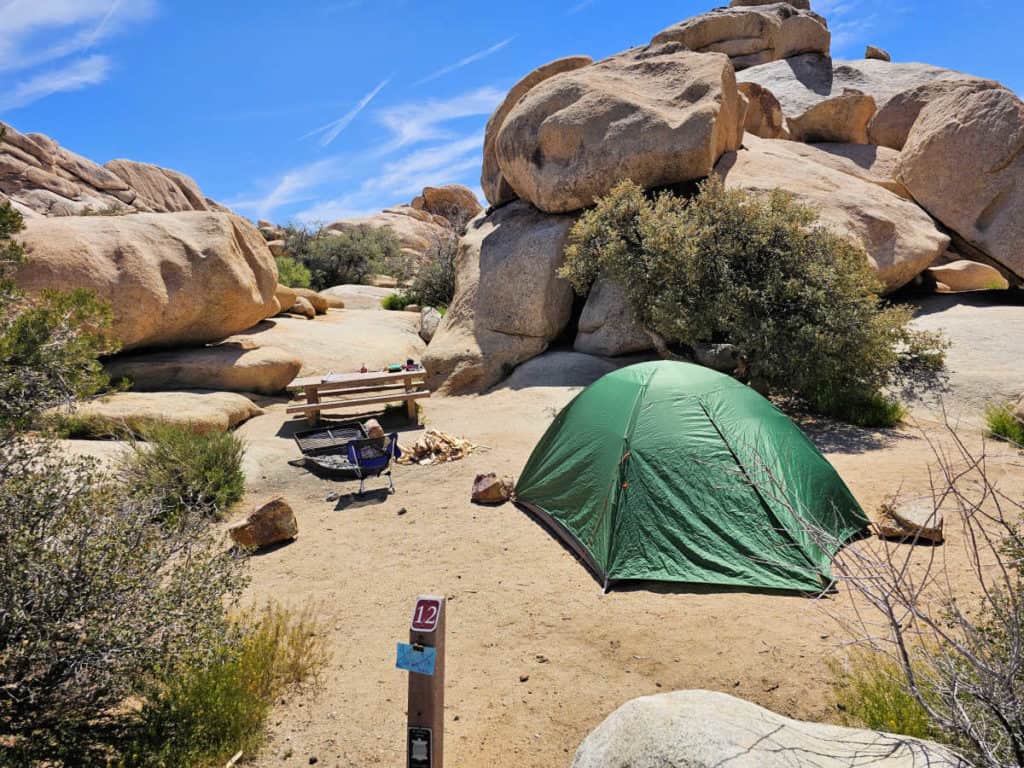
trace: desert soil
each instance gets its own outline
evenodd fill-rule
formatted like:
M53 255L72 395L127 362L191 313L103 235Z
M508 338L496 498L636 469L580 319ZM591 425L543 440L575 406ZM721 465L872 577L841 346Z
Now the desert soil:
M332 656L318 689L287 696L273 711L269 744L251 763L258 766L320 765L353 767L402 765L407 674L394 668L396 642L407 640L409 615L418 593L448 595L446 751L447 765L531 768L567 767L581 739L617 706L637 696L680 689L708 688L740 696L790 716L837 722L829 661L843 656L844 633L829 614L844 610L846 591L820 601L794 595L650 585L605 593L566 549L513 504L488 509L469 504L469 491L477 472L516 476L555 414L584 386L614 367L611 363L559 351L522 366L505 385L485 395L425 400L424 425L468 438L481 448L465 460L445 465L397 467L395 495L352 496L359 484L325 481L286 463L299 455L291 435L305 424L287 419L283 401L261 400L267 412L238 429L247 444L248 495L238 514L275 495L284 495L297 511L301 533L295 542L253 557L248 603L274 600L296 608L314 607ZM945 330L953 342L946 407L960 418L962 432L974 446L981 443L981 408L990 393L1007 396L1024 392L1024 363L1009 340L1024 338L1024 307L979 300L955 301L939 297L925 300L920 325ZM809 433L844 478L869 515L894 494L926 494L934 458L927 439L943 438L935 401L916 405L909 425L896 430L870 431L823 422L805 424ZM305 353L312 373L401 360L416 348L409 317L373 310L346 310L315 321L277 321L245 336ZM1010 492L1024 494L1021 456L1003 446L991 446L993 469ZM941 552L955 581L967 574L962 539L954 525ZM422 429L395 417L401 443L411 443ZM369 481L369 488L384 488L386 481Z

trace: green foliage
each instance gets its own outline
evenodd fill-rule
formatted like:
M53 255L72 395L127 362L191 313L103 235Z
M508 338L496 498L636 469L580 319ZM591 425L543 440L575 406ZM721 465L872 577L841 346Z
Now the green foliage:
M278 280L280 284L294 288L309 288L311 283L311 274L305 265L288 256L279 256L275 258L278 271Z
M173 520L197 508L210 518L221 518L243 497L245 477L242 468L244 447L240 439L231 432L196 433L187 427L164 425L152 425L143 432L145 443L135 442L119 467L125 486L145 498L159 498L161 502L163 519Z
M851 654L845 665L835 664L833 668L834 678L833 685L839 709L843 712L846 725L899 734L924 739L934 739L939 735L931 723L927 712L908 690L902 667L876 651L860 650Z
M415 298L409 293L403 291L389 294L381 300L381 305L383 309L393 311L402 311L409 305L415 303Z
M287 227L286 249L311 272L310 288L320 290L340 284L360 283L370 274L385 274L405 278L407 269L407 257L402 253L400 241L391 229L362 225L342 231L335 231L324 228L310 229Z
M239 750L250 756L263 742L267 716L276 699L290 689L307 681L315 683L328 658L323 641L324 633L309 609L297 615L274 606L243 616L235 623L233 641L218 648L212 657L191 659L180 665L170 667L147 687L144 705L123 753L125 765L144 767L184 766L221 766Z
M731 342L743 350L750 382L776 395L796 398L813 410L865 425L890 426L903 411L883 394L885 389L932 376L944 365L944 344L939 336L911 330L909 308L885 305L879 298L881 288L862 249L816 223L815 214L781 191L761 196L726 189L715 176L689 201L666 192L649 199L638 185L624 181L579 220L571 231L563 274L582 295L603 274L624 287L636 319L667 342L691 348L699 342Z
M987 434L991 437L1008 442L1024 448L1024 425L1016 418L1012 404L993 404L988 406L985 411L985 416L987 427Z
M98 301L92 293L81 289L65 293L47 291L29 298L18 290L13 279L14 271L24 258L23 248L13 239L23 226L23 216L8 203L0 205L0 434L25 429L42 410L91 394L107 383L97 357L116 351L118 345L109 334L113 316L110 307Z
M138 684L177 659L203 657L222 645L227 633L223 602L237 595L245 583L238 563L209 532L209 524L200 508L186 509L171 526L158 523L164 514L162 500L131 492L89 460L67 457L52 440L6 438L0 451L0 692L0 743L6 743L13 765L103 765L117 730L117 717L127 698L138 693Z
M424 261L414 279L410 294L416 301L410 302L437 308L446 308L454 298L456 283L456 261L459 239L452 231L438 236L424 255Z

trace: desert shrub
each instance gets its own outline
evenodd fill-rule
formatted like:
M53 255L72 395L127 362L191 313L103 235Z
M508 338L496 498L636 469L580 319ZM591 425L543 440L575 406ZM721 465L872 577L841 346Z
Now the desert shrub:
M812 410L863 425L890 425L902 412L884 393L887 389L936 374L944 362L944 344L939 336L910 329L911 309L882 303L879 284L862 249L818 224L814 213L781 191L759 196L725 188L715 176L688 200L665 191L649 199L638 185L624 181L579 220L571 231L562 273L582 295L603 274L623 286L635 317L650 332L662 356L673 357L672 344L685 350L700 342L731 342L745 354L748 380L773 394L797 399Z
M926 710L921 706L908 689L902 668L884 655L860 648L850 654L846 664L834 664L833 671L835 676L833 684L838 706L843 715L844 724L925 739L933 739L940 735L931 723Z
M990 405L984 410L988 436L1024 447L1024 425L1015 417L1013 405L1004 403Z
M275 258L278 271L278 282L283 285L294 288L309 288L311 283L311 274L304 264L288 256L279 256Z
M13 279L14 270L24 257L23 250L14 238L23 226L22 215L7 202L0 206L0 433L25 428L43 410L95 392L107 382L97 357L117 350L118 344L108 335L113 320L110 308L84 289L63 293L50 291L29 298L17 289Z
M989 768L1024 765L1024 612L1021 590L1024 570L1024 501L1007 495L990 473L992 462L983 449L969 448L948 423L944 442L932 441L936 465L930 472L934 508L944 511L947 529L959 530L967 552L966 570L954 580L944 573L945 559L932 548L924 553L913 547L862 546L845 548L835 562L835 572L860 607L848 613L834 613L855 642L870 653L884 655L887 669L898 670L904 689L926 714L931 731L965 755L972 765ZM808 532L824 545L835 546L821 530Z
M391 311L402 311L409 305L415 303L415 298L411 293L403 291L398 291L390 294L381 299L381 305L383 309Z
M57 444L49 440L9 438L0 451L0 741L7 743L13 764L27 765L46 758L49 765L104 765L125 699L138 693L139 683L171 660L206 655L225 641L224 599L237 595L244 581L236 560L208 534L208 524L200 509L186 509L171 526L158 524L164 513L161 500L130 492L90 461L61 455Z
M160 424L148 427L142 434L145 442L133 441L132 448L121 461L119 470L126 486L144 497L161 499L164 519L173 519L192 509L199 509L209 517L220 518L243 497L245 479L242 467L244 447L240 439L232 432L217 432L197 433L187 427Z
M456 261L459 240L454 232L437 235L424 255L423 262L413 281L410 293L418 305L436 307L447 307L454 297L456 282Z
M245 614L233 623L231 641L222 645L208 658L192 658L179 665L171 665L147 686L144 705L121 753L126 765L145 767L222 765L240 750L251 756L265 738L265 722L271 707L280 695L293 687L309 682L315 683L328 658L323 642L324 633L309 609L297 615L272 605L261 611Z
M311 273L310 285L315 291L341 284L360 283L370 274L386 274L402 278L406 276L408 258L401 252L401 245L393 230L362 225L342 231L335 231L320 227L311 229L288 227L286 241L289 252Z

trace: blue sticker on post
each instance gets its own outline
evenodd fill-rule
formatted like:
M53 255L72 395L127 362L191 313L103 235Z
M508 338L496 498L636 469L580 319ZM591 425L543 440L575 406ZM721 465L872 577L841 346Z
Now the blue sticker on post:
M397 649L396 668L419 674L430 676L434 674L436 659L436 649L428 646L422 646L417 648L405 643L397 643Z

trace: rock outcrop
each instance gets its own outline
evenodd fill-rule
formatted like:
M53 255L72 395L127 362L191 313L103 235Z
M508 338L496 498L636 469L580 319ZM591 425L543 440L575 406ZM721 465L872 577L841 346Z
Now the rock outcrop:
M28 218L21 236L28 258L17 270L16 280L23 289L33 292L49 289L89 288L112 306L116 318L112 331L125 349L201 344L225 338L276 313L279 305L275 298L277 267L262 237L250 223L231 214L194 212L113 216Z
M891 62L891 55L885 50L876 46L867 45L864 59L873 59L887 62Z
M423 341L428 344L430 343L437 331L443 318L439 310L433 307L423 307L420 312L420 326L418 334Z
M607 279L599 279L592 287L579 320L578 331L573 347L576 352L594 355L614 357L646 351L653 348L651 338L635 320L624 291L619 285Z
M924 107L931 102L945 97L953 92L975 91L988 90L1002 87L998 82L987 80L973 80L963 77L959 79L944 79L934 80L914 87L897 94L891 98L877 111L869 126L869 139L871 143L897 150L902 150L912 129Z
M191 389L202 389L235 392L250 392L268 395L279 394L297 376L302 366L302 361L293 355L279 349L239 343L223 343L215 346L150 353L122 355L106 361L105 370L113 381L129 378L135 391L171 391Z
M731 65L724 55L692 53L676 42L633 49L596 63L549 78L526 93L505 118L496 141L497 156L502 175L518 196L548 213L570 212L586 207L627 177L647 188L704 178L722 154L739 146L745 114Z
M142 433L156 424L169 424L188 428L198 433L224 432L264 411L241 393L193 390L169 392L121 392L77 405L75 411L77 416L113 432L127 428L135 433Z
M1004 290L1009 288L1009 283L999 270L989 265L967 260L959 260L929 268L928 273L936 282L936 290L941 293L951 293L996 290Z
M496 152L497 136L508 114L531 89L553 76L585 67L594 62L589 56L569 56L548 63L531 72L514 85L488 121L485 132L481 178L481 187L488 202L494 205L501 205L516 199L516 193L502 175Z
M892 145L873 133L871 123L874 116L885 111L890 101L905 92L936 81L975 81L979 79L951 70L919 63L895 63L874 59L847 61L834 61L828 56L817 54L804 54L749 68L736 75L738 81L755 83L771 92L779 102L795 139L807 141L836 141ZM805 127L793 132L793 122Z
M847 768L870 765L877 768L968 768L968 763L938 744L903 736L789 719L746 701L721 693L705 691L681 691L635 699L624 704L588 735L577 751L571 768L607 768L612 765L633 768L709 768L727 765L737 768L791 768L798 765L820 768Z
M695 52L727 54L736 71L805 53L829 54L831 35L823 18L807 9L801 9L792 4L781 2L766 4L755 2L719 8L683 21L660 32L651 41L655 44L678 42Z
M745 119L745 131L761 138L774 139L789 139L790 136L780 104L773 94L765 88L755 83L738 83L738 90L748 99L748 106Z
M1006 88L953 88L923 107L909 134L899 160L900 179L920 205L943 224L1014 275L1018 282L1024 279L1024 112L1024 103Z
M745 139L745 149L724 156L716 168L726 187L764 193L780 187L816 211L822 222L863 245L879 278L887 291L895 290L910 282L944 253L949 244L949 238L938 230L930 217L915 205L878 185L817 162L794 151L792 142L759 139L749 136Z
M451 184L439 187L425 187L420 195L413 199L411 205L414 209L423 210L433 215L446 219L454 228L459 229L483 210L474 193L468 187L458 184Z
M521 200L471 221L458 249L456 295L423 358L431 388L449 394L484 391L504 378L516 365L543 352L569 321L573 302L571 286L555 274L562 263L565 240L574 219L568 216L546 216Z
M872 145L837 143L827 143L805 144L792 142L784 147L787 151L833 169L871 183L876 184L908 200L912 197L898 177L899 171L897 164L899 152L887 148Z
M389 208L367 217L339 220L328 225L328 231L345 232L363 227L391 229L399 241L402 251L414 261L421 259L438 239L451 231L450 224L442 217L414 208L410 204Z
M60 146L56 141L42 134L22 134L9 125L0 122L0 128L5 130L4 140L0 144L0 191L22 212L50 216L67 216L108 213L205 211L228 211L223 207L205 198L194 181L183 174L153 165L124 160L111 161L105 167Z

